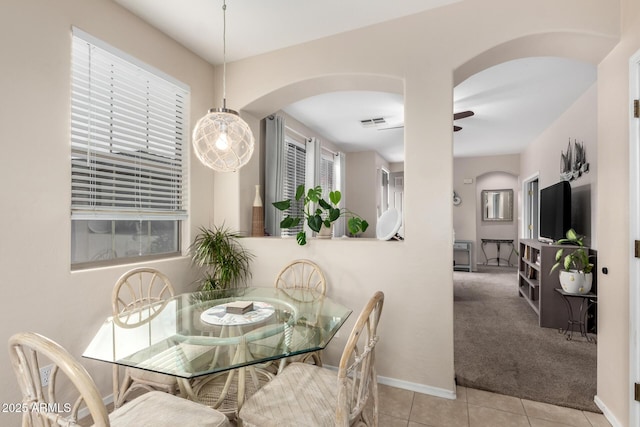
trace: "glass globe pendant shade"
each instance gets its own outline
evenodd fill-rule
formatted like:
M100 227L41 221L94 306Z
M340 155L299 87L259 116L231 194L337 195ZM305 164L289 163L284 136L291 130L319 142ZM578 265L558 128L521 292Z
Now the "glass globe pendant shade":
M245 165L250 159L254 150L254 137L247 123L241 119L237 112L224 108L212 109L196 123L193 134L193 146L196 155L203 164L216 171L223 172L235 171Z

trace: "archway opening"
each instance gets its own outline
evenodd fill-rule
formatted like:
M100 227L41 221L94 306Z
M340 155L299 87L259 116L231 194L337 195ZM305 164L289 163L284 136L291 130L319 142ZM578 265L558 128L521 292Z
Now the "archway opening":
M518 347L513 340L517 335L523 344L537 343L536 352L541 348L551 349L554 344L565 344L555 330L538 326L538 316L518 294L517 268L521 254L516 254L516 260L505 276L505 271L494 271L495 277L486 276L481 279L462 273L454 273L455 340L456 372L459 384L535 400L553 402L592 411L598 411L592 400L596 392L596 346L587 347L584 357L590 360L589 368L581 370L580 375L567 368L560 375L538 366L538 361L557 357L552 350L539 354L536 363L528 363L525 356L513 353ZM559 166L561 152L566 149L568 140L589 141L592 146L587 150L591 159L595 159L597 133L595 128L585 129L585 122L596 123L595 65L583 57L576 60L575 55L563 53L567 40L560 40L558 48L551 48L552 35L510 42L490 50L460 67L455 74L462 81L459 87L496 69L539 61L569 65L564 81L574 83L573 92L561 102L556 101L546 108L543 102L530 110L511 118L505 127L513 126L516 133L509 138L498 129L488 137L512 141L528 133L523 139L521 148L501 152L497 150L484 156L473 154L454 158L454 178L465 177L477 187L471 193L478 204L469 222L476 226L468 226L469 236L460 235L456 229L456 238L473 240L477 236L477 248L482 247L482 239L493 239L484 231L496 232L495 224L483 223L480 213L482 179L500 170L500 159L519 157L514 186L514 220L512 230L516 247L518 239L528 237L521 231L523 198L521 177L538 176L541 188L561 180ZM473 351L486 364L476 366L483 374L479 376L469 372L463 354L468 351L467 344L475 340L463 340L459 336L474 333L463 329L459 314L472 299L488 297L490 302L484 301L485 310L475 313L481 319L486 319L491 311L489 304L496 302L487 286L477 294L469 294L469 283L481 283L484 279L489 286L501 282L513 292L497 297L500 303L496 306L496 312L514 316L510 322L514 326L530 316L531 324L527 333L520 337L513 327L499 328L494 332L492 348L479 346ZM506 89L513 92L514 106L523 108L532 95L526 91L542 81L529 81L522 75L512 80L494 77L495 87L487 86L485 93L478 91L473 95L457 96L457 109L472 110L477 114L463 122L466 142L479 144L481 138L474 138L472 132L481 119L492 120L493 112L491 108L506 108L510 101L505 97ZM567 382L589 380L580 387L582 395L573 392L557 397L550 389L560 387L554 382L563 377ZM487 366L496 367L505 381L498 385L481 383L481 377L488 378ZM549 116L538 130L530 132L527 126L545 115ZM594 173L574 184L593 186L596 179ZM563 78L548 82L550 88L566 89ZM568 358L579 346L565 346L559 353ZM473 165L473 173L455 172L457 165ZM454 190L464 193L465 182L454 182ZM495 252L497 248L493 245L487 259L500 258ZM479 265L487 261L481 251L477 249ZM483 96L490 108L482 109L481 102ZM491 323L496 324L504 317L499 315ZM457 140L463 139L455 135L454 140L454 152ZM519 304L523 305L521 310L512 309ZM516 54L515 46L523 49ZM484 331L476 331L482 337Z

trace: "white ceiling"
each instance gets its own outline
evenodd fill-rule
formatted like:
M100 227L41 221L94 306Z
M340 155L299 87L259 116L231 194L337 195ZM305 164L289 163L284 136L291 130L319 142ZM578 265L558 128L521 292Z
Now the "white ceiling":
M454 156L467 156L510 154L521 152L528 144L539 136L588 89L596 82L597 74L595 65L564 58L537 57L516 60L503 63L487 69L465 80L454 89L454 111L474 110L475 116L455 122L464 129L454 133Z
M372 0L227 0L226 20L227 24L226 33L227 61L233 61L378 23L413 14L462 0L404 0L400 1ZM222 28L222 0L113 0L213 64L221 64L223 59Z
M345 152L363 151L368 149L377 151L382 157L392 162L403 161L404 157L403 138L403 129L385 129L403 125L404 115L403 95L380 92L358 91L343 91L326 93L301 100L285 108L284 111L308 127L334 142ZM366 128L361 125L361 119L385 118L386 124L379 126Z
M454 156L459 157L481 156L519 153L546 129L596 81L596 69L594 65L563 58L537 57L509 61L487 69L465 80L454 89L454 112L472 110L476 115L455 122L462 130L454 133ZM400 95L378 92L363 92L351 91L328 93L301 100L287 107L284 111L328 139L335 142L346 152L374 149L390 162L398 162L404 159L403 141L404 129L380 130L385 128L403 125L403 99ZM376 128L362 128L360 120L384 117L388 123Z
M474 156L518 153L547 127L596 81L596 68L592 65L561 58L527 58L500 64L471 77L457 86L454 91L454 112L473 110L476 116L456 121L464 129L454 133L454 156ZM412 14L459 1L455 0L405 0L398 2L383 0L327 0L321 1L279 0L230 0L227 5L227 61L236 60ZM362 128L360 120L381 117L387 119L389 127L400 125L403 119L403 100L399 95L377 92L334 92L298 101L285 109L287 113L328 139L332 140L347 152L374 148L390 162L403 161L403 129L381 130ZM222 0L113 0L213 64L222 63Z

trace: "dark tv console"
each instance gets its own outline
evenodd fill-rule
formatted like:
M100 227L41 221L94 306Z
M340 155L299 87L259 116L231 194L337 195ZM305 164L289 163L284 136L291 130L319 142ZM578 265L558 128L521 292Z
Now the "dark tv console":
M561 295L554 289L561 288L557 270L550 274L550 270L555 262L555 254L559 248L565 248L565 254L577 247L569 245L557 245L539 242L538 240L524 239L519 241L518 278L518 292L538 315L539 321L539 326L559 329L566 328L569 320L566 306ZM574 312L579 312L580 306L578 298L571 302Z

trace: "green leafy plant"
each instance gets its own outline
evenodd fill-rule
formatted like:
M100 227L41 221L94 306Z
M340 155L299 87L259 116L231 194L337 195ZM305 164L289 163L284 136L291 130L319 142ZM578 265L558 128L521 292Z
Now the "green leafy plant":
M575 270L586 274L592 272L594 264L590 262L591 255L588 254L583 242L585 236L578 235L573 228L566 232L566 238L558 240L557 244L571 244L580 247L564 256L565 247L558 249L555 256L555 262L550 271L552 272L562 266L565 271Z
M310 229L318 233L321 229L323 225L328 228L337 220L342 216L348 217L347 226L350 233L354 235L366 231L369 225L367 221L350 211L338 206L341 199L341 192L336 190L329 193L329 201L325 200L322 196L323 192L321 186L317 186L306 191L304 185L299 185L296 190L295 200L298 202L302 200L303 204L303 208L301 212L294 213L290 212L280 223L280 227L286 229L295 227L305 220ZM284 212L291 208L292 200L290 199L272 203L277 209ZM299 245L306 245L306 231L301 231L297 233L296 239Z
M251 277L250 264L254 256L239 244L238 240L241 236L223 225L219 227L215 225L212 230L201 226L200 232L196 237L190 248L192 255L192 261L201 268L205 268L205 276L201 281L201 290L205 291L237 287L244 284Z

